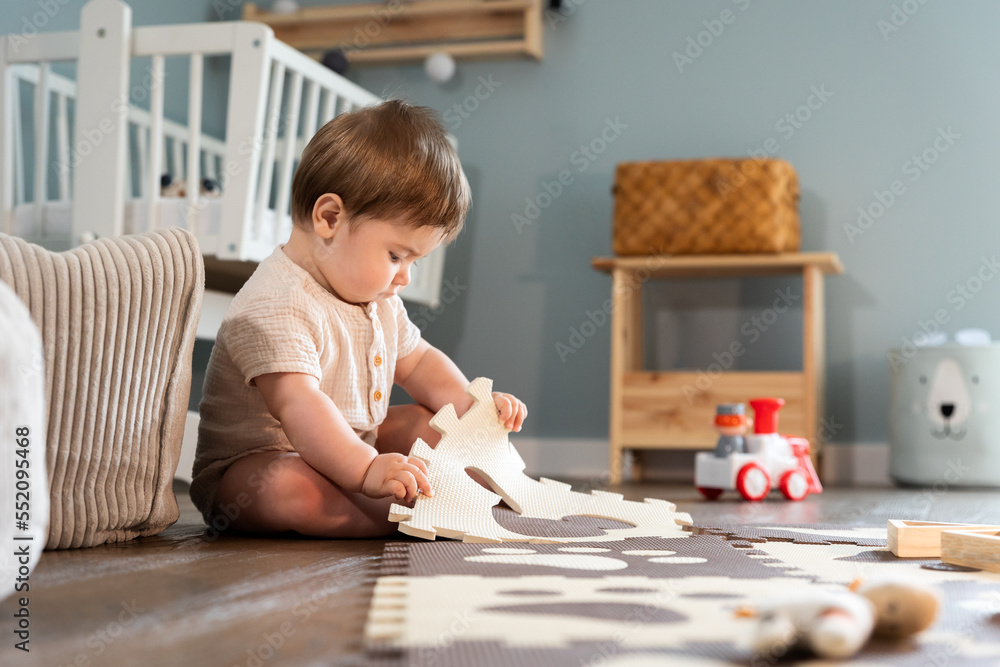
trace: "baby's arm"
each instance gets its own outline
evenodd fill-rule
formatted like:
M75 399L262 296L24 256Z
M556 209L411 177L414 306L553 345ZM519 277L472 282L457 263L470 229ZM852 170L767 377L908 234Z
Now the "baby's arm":
M397 361L394 380L416 401L435 412L451 402L460 416L471 407L473 400L465 391L469 381L453 361L441 351L421 339L414 351ZM527 412L525 404L512 395L494 391L493 396L501 420L507 429L519 431Z
M381 454L359 438L330 398L320 390L318 380L311 375L299 373L271 373L255 377L255 383L262 395L269 411L279 422L292 445L305 462L343 489L375 498L390 496L409 502L421 491L432 496L425 464L418 459L397 454Z

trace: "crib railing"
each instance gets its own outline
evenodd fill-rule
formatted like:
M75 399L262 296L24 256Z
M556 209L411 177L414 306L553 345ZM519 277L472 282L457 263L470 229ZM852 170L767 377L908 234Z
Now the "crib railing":
M70 114L76 99L77 85L75 80L58 74L43 65L19 64L10 67L12 82L10 96L13 115L13 134L14 174L13 205L34 204L37 219L44 221L41 209L47 201L70 202L72 176L78 156L71 154L72 123ZM152 116L148 111L131 105L128 110L129 159L126 174L128 181L127 194L141 198L149 197L150 188L158 192L161 174L168 174L177 179L186 180L188 171L184 156L191 153L189 128L168 119L161 119L162 127L159 167L155 169L150 154ZM216 181L220 180L225 153L225 142L203 133L200 137L199 173ZM25 155L24 112L21 89L30 89L32 98L34 165L29 196L26 183ZM52 195L47 164L55 171L56 193ZM40 132L48 123L49 131ZM52 138L56 155L53 160ZM48 236L41 229L40 238Z
M92 0L83 7L79 31L0 37L0 230L12 234L15 210L31 207L36 225L30 239L60 250L94 237L118 236L124 232L125 203L145 209L146 229L160 226L160 178L165 172L185 182L184 225L197 235L203 253L224 260L260 261L291 233L290 200L292 176L304 146L320 126L340 113L378 102L379 98L274 38L271 29L262 24L236 22L132 28L130 8L118 0ZM217 138L204 133L203 120L205 58L228 55L229 67L225 137ZM165 60L187 59L187 124L174 122L164 116ZM437 303L443 265L443 249L425 258L402 297L430 305ZM131 104L129 82L134 58L149 64L148 111ZM71 229L56 241L45 227L45 207L58 201L71 208ZM208 200L201 194L200 181L207 176L221 184L222 196L212 229L199 229ZM54 63L75 63L76 82L52 70ZM27 136L29 117L33 130Z
M3 139L0 143L0 228L11 233L14 206L31 203L43 221L42 208L50 201L72 201L72 241L122 234L125 199L141 196L150 228L158 226L161 174L185 181L187 226L199 236L203 252L223 259L260 260L290 231L290 181L302 148L318 127L339 113L377 102L379 98L277 40L268 26L244 22L131 28L131 9L116 0L93 0L83 7L80 32L39 34L17 44L0 37L0 80L5 88L0 98ZM231 55L225 140L205 135L202 120L205 57ZM164 118L164 60L178 56L188 58L188 122L184 126ZM197 229L203 198L199 185L205 176L220 182L224 194L218 234ZM134 58L150 59L148 112L129 103L128 75ZM22 86L33 91L33 171L26 171ZM77 82L52 72L53 62L76 61ZM50 192L48 167L56 165L55 192Z

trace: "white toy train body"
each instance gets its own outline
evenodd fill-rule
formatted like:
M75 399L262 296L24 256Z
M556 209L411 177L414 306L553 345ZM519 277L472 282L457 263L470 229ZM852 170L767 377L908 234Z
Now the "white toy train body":
M745 436L747 452L737 452L725 457L718 457L712 452L702 452L697 455L695 464L695 485L706 498L713 499L728 490L736 490L748 501L762 500L774 487L779 489L788 500L800 500L810 493L817 493L822 490L808 454L808 441L801 438L790 438L775 434ZM804 447L804 455L794 453Z

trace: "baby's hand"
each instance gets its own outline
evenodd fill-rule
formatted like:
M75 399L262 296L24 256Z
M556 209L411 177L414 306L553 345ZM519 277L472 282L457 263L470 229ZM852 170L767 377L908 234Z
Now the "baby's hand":
M433 496L427 476L428 472L424 462L414 457L409 457L396 453L376 455L369 466L362 483L362 494L372 498L379 498L393 496L397 499L408 503L421 492L428 496Z
M498 418L508 430L520 431L521 426L528 413L527 409L524 403L512 395L494 391L492 395L499 413Z

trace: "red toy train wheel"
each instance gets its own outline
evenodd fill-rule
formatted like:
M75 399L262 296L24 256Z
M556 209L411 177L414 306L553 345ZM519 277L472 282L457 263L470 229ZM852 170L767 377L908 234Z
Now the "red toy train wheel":
M715 500L719 498L722 494L724 490L720 488L704 487L696 487L699 492L703 495L705 499L710 500Z
M746 501L759 501L766 497L770 490L770 476L764 468L757 463L751 462L743 466L738 473L736 481L736 489Z
M800 470L788 470L781 477L779 487L785 498L791 501L801 501L808 493L809 484L806 475Z

